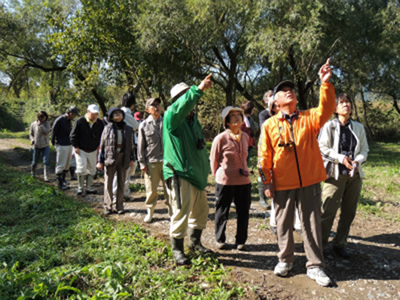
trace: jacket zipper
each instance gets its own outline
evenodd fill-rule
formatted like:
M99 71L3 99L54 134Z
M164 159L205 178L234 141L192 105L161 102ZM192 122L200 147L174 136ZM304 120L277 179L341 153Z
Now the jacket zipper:
M290 126L290 129L292 137L293 143L294 153L295 155L297 168L298 174L300 185L301 188L302 186L302 182L300 170L299 165L298 159L296 146L294 136L293 127L291 122L289 122ZM293 121L295 121L294 119Z

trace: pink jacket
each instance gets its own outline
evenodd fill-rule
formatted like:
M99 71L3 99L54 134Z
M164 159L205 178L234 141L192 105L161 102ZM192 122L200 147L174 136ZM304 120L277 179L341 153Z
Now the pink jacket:
M250 183L250 177L241 175L239 171L241 169L248 171L248 167L246 161L248 153L248 147L249 137L246 133L242 132L242 136L240 142L233 139L230 135L228 129L217 136L215 138L212 145L210 156L211 171L215 179L216 183L223 185L245 185Z

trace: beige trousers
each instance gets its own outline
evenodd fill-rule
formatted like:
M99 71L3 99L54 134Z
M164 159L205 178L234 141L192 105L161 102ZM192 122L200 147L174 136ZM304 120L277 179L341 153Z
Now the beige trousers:
M79 154L75 153L76 167L76 174L83 175L90 175L94 176L96 173L97 150L96 150L92 152L86 152L81 149Z
M57 145L55 146L56 152L56 167L55 172L56 174L60 174L64 172L64 171L68 171L70 166L72 155L73 148L72 145L64 146Z
M187 228L189 227L193 229L205 229L208 218L209 207L208 204L206 190L199 190L187 181L181 178L178 179L180 187L181 204L181 208L178 210L177 203L177 192L174 187L174 178L170 178L167 187L167 191L171 203L173 215L171 216L170 233L171 238L182 239L186 234Z
M164 192L165 203L168 207L169 203L169 198L163 176L163 162L156 162L154 163L148 163L147 165L148 171L144 175L146 191L146 199L145 203L147 208L154 208L157 203L158 194L157 190L160 181L162 181Z
M295 211L297 206L302 227L302 233L304 244L304 248L307 259L306 267L324 267L323 249L322 242L321 217L321 187L319 183L302 188L275 192L274 205L276 215L277 229L277 235L279 250L278 257L280 262L285 262L290 263L294 262L294 246L293 231Z

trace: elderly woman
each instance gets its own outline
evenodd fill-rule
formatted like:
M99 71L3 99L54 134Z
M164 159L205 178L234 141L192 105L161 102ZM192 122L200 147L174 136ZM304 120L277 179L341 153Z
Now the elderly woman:
M251 187L247 162L249 136L240 130L244 119L244 113L242 109L229 106L222 111L222 117L226 130L217 136L213 142L210 155L210 160L212 173L215 177L216 185L215 191L216 201L215 226L215 232L218 249L226 249L226 238L225 231L229 215L229 211L232 201L234 201L237 215L237 223L236 244L238 250L245 250L245 243L247 239L249 213L251 198Z
M346 249L347 239L352 222L355 216L359 197L361 191L363 174L361 164L366 161L369 149L365 132L363 125L351 119L352 107L352 102L348 95L343 93L338 95L336 99L337 106L335 114L336 118L326 123L322 129L319 138L319 144L321 152L327 172L328 178L325 182L322 193L322 218L321 222L322 230L322 241L324 246L327 246L329 235L338 209L339 207L341 211L336 235L333 241L333 249L336 254L343 258L348 258L349 254Z
M49 139L50 125L48 119L48 114L44 111L40 111L37 115L37 120L31 124L29 136L31 141L33 152L33 157L31 167L31 173L32 177L36 177L35 176L36 169L41 153L43 158L44 172L44 181L49 182L48 175L50 154Z

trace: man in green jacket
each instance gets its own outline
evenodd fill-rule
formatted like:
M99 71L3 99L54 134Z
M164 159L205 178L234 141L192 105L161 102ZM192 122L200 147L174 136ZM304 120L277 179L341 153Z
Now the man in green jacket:
M190 87L184 83L177 84L171 90L171 98L170 102L174 102L165 113L163 124L163 138L164 148L163 171L167 186L167 191L171 200L172 210L170 233L173 251L176 262L180 265L188 264L188 260L184 253L184 237L189 226L190 243L189 248L205 253L211 251L201 246L201 234L206 225L209 210L205 188L207 184L207 178L210 170L207 152L201 126L193 111L194 107L199 101L205 90L209 89L212 85L210 73L198 86Z

